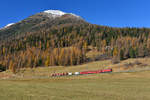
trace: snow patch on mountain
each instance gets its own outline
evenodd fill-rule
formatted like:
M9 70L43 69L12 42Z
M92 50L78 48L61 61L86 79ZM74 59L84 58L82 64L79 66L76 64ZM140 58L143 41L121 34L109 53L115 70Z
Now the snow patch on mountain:
M9 27L15 24L16 23L10 23L5 26L1 28L0 29L1 30Z
M11 24L7 24L4 28L6 28L11 26L16 23L9 23Z

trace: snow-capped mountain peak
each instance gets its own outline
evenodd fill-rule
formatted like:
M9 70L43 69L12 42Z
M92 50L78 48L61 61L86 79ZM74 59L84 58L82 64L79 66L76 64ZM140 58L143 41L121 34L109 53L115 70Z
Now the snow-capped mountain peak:
M66 13L59 10L45 10L47 11L43 11L46 13L59 16L65 15Z
M78 16L72 13L68 13L58 10L45 10L44 13L51 14L52 17L57 18L55 17L60 17L66 14L69 14L79 18L81 16Z

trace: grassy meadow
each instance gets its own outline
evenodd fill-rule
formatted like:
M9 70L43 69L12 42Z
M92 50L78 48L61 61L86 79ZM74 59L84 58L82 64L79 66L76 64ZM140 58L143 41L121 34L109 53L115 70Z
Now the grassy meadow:
M150 94L149 96L150 90L150 71L143 71L145 72L124 73L118 73L104 74L88 75L78 76L64 77L60 77L45 79L40 79L26 80L22 79L16 80L1 80L0 83L0 100L150 100Z
M150 66L149 64L150 60L149 58L141 58L137 59L130 59L123 61L118 64L112 64L110 60L92 62L77 66L61 67L63 66L48 68L50 67L44 68L40 68L21 70L19 74L13 75L8 71L0 73L1 76L6 74L6 76L11 76L13 77L1 78L0 81L0 100L150 100L150 71L125 72L119 72L119 71L127 69L138 69L149 68ZM80 71L93 70L104 69L107 68L111 68L115 71L112 73L96 74L84 75L76 76L54 77L50 77L51 73L66 72L73 72ZM43 76L48 76L46 77Z

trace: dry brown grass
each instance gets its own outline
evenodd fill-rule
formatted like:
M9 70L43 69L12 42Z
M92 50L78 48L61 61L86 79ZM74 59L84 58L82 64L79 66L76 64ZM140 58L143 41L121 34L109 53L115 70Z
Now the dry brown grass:
M134 69L137 69L142 68L140 69L148 67L150 68L150 58L137 58L135 59L129 59L119 62L121 63L116 64L112 64L109 66L112 66L110 67L114 69L112 70L116 72L121 71Z

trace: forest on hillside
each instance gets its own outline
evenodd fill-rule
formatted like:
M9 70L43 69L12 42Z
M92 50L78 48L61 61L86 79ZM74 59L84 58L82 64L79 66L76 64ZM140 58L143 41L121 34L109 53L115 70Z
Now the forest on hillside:
M145 57L150 55L150 29L144 28L115 28L103 26L94 25L90 24L75 24L77 25L71 24L73 25L70 24L66 25L62 25L54 27L55 26L45 29L39 29L39 31L32 32L28 32L24 34L17 34L11 37L7 38L7 40L1 42L0 45L0 66L4 67L7 69L9 69L15 73L21 68L33 68L43 66L63 66L76 65L81 64L87 62L87 59L86 54L89 50L88 51L89 46L92 47L96 48L97 51L110 57L111 57L114 63L120 60L131 58Z

